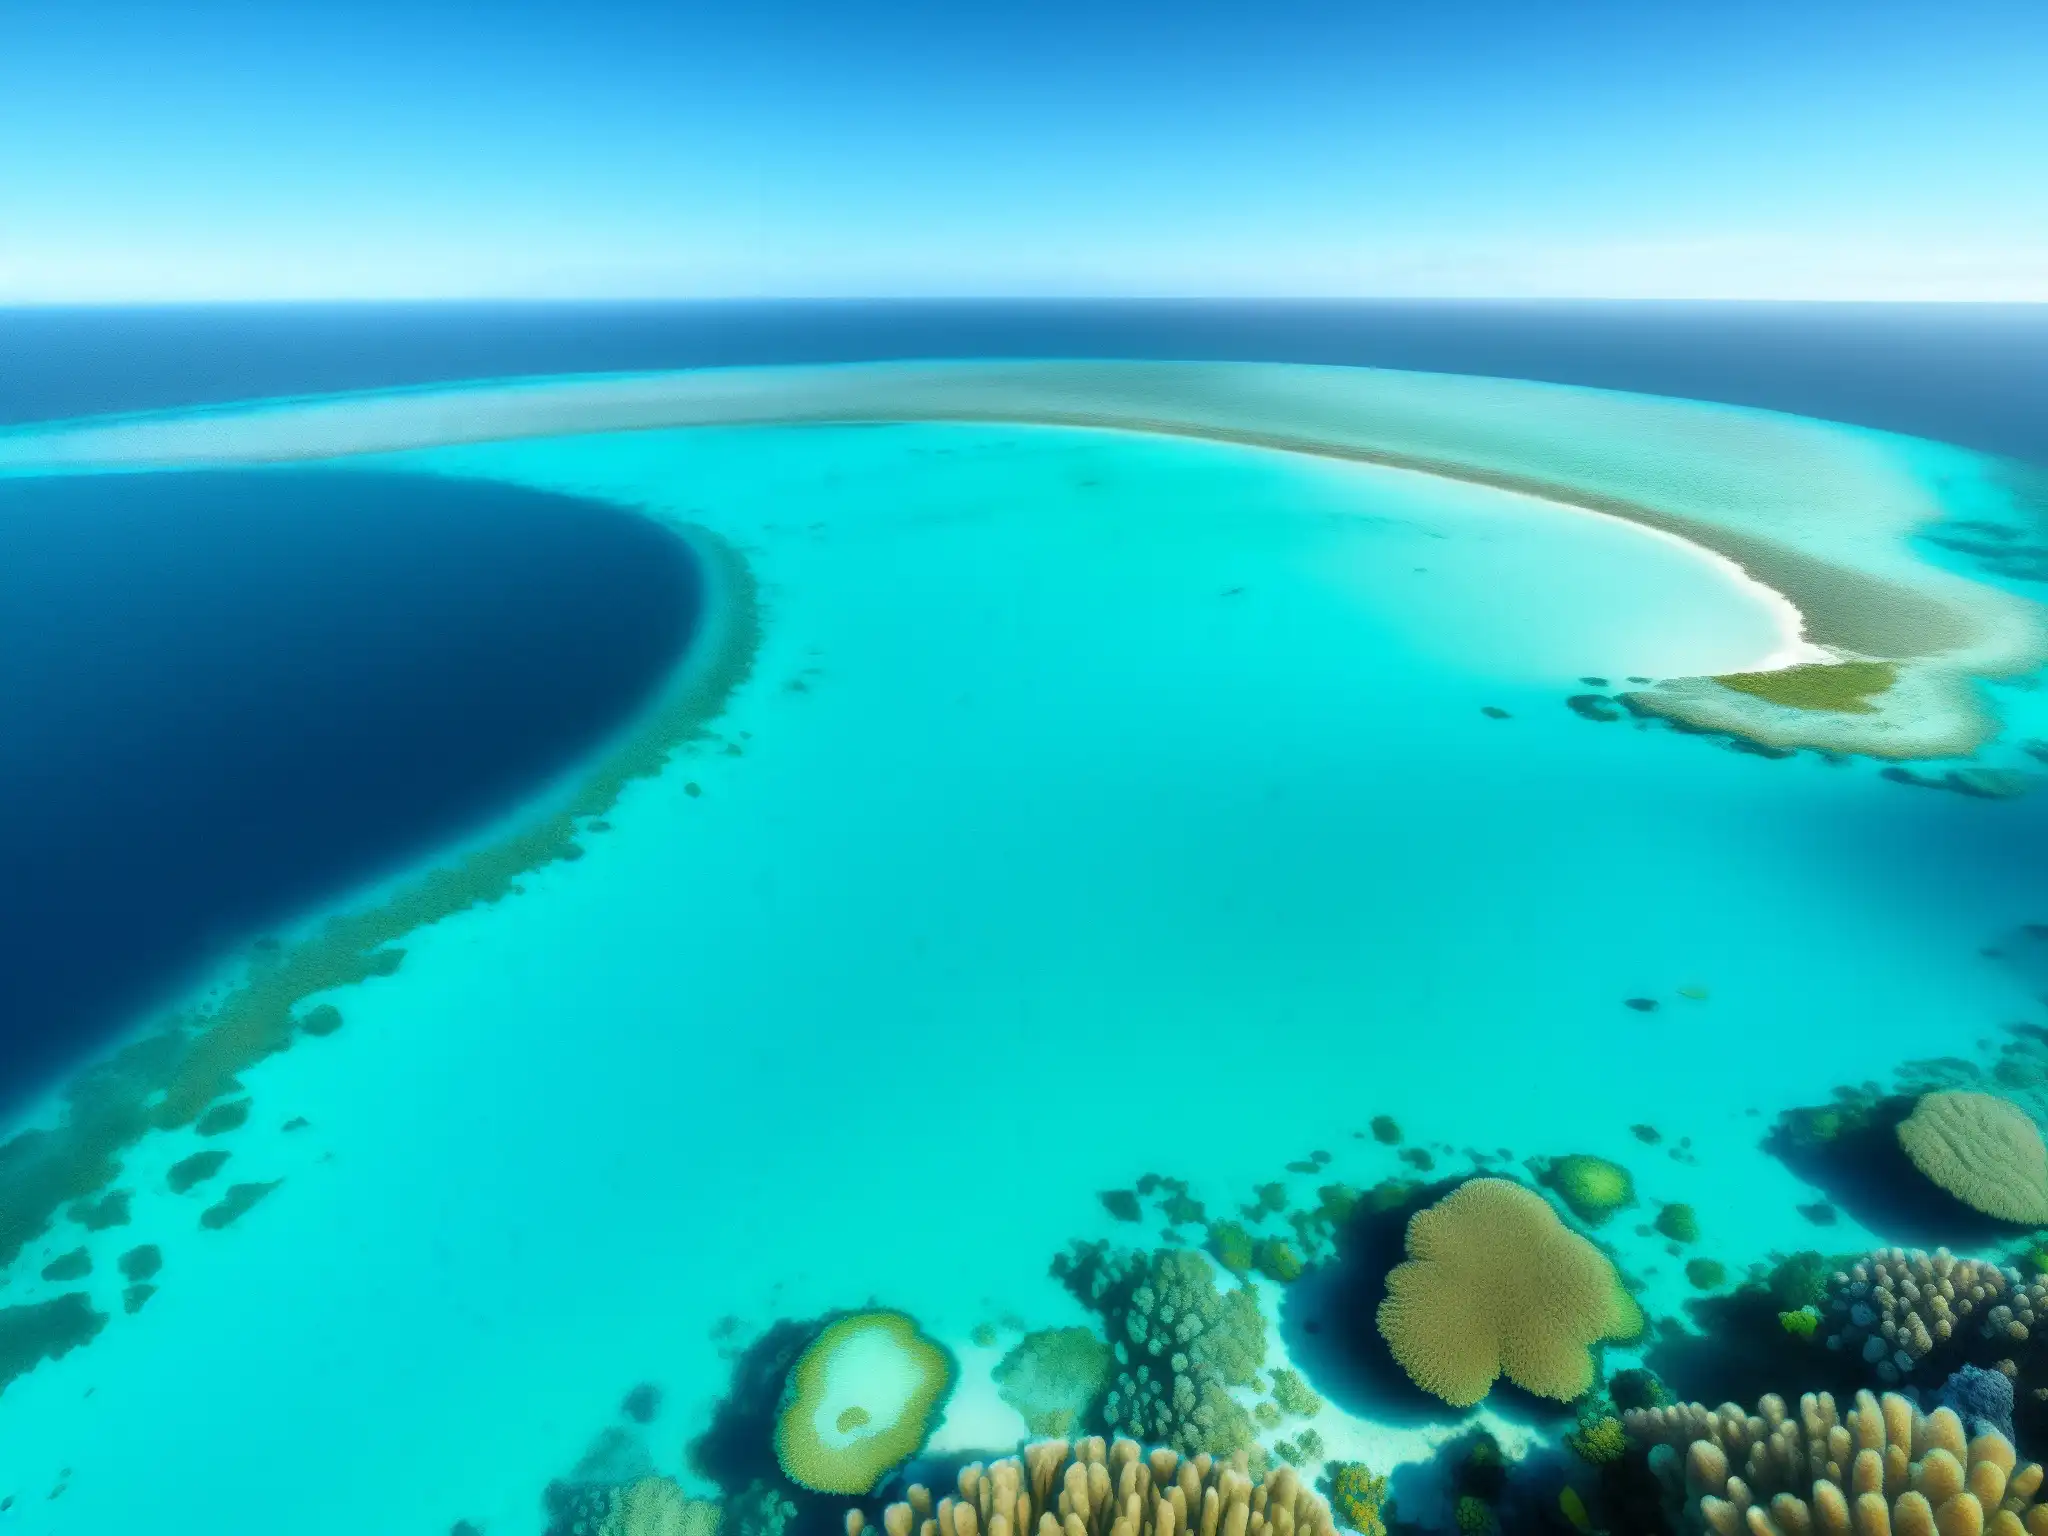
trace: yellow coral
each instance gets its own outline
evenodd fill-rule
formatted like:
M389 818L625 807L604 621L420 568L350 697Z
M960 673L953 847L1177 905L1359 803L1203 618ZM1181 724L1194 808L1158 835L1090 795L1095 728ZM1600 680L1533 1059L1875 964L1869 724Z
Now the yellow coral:
M1753 1416L1730 1404L1714 1410L1697 1404L1631 1411L1624 1417L1629 1433L1654 1444L1652 1466L1675 1485L1680 1479L1700 1525L1713 1536L1777 1536L1809 1532L1822 1536L2048 1536L2048 1505L2036 1503L2044 1479L2040 1464L2017 1465L2012 1444L1989 1430L1966 1443L1961 1420L1945 1407L1923 1417L1907 1398L1888 1393L1880 1400L1863 1390L1845 1419L1829 1393L1802 1396L1796 1419L1780 1396L1766 1396Z
M2048 1151L2033 1120L2014 1103L1995 1095L1963 1091L1944 1091L1926 1094L1897 1130L1898 1141L1916 1167L1933 1182L1975 1210L2026 1226L2048 1223Z
M1135 1441L1094 1438L1071 1443L1060 1439L1027 1444L1022 1456L971 1464L959 1471L957 1493L936 1501L924 1485L910 1486L905 1501L887 1506L882 1517L885 1536L1191 1536L1337 1536L1329 1505L1285 1465L1253 1484L1243 1452L1221 1461L1205 1453L1184 1459L1168 1448L1144 1451ZM852 1510L846 1521L847 1536L865 1536L865 1519Z
M1576 1399L1590 1387L1595 1369L1589 1349L1600 1340L1632 1338L1642 1329L1641 1313L1623 1290L1613 1266L1593 1244L1567 1229L1540 1195L1508 1180L1482 1178L1469 1181L1411 1220L1407 1235L1408 1260L1392 1270L1377 1322L1394 1355L1418 1385L1460 1408L1480 1401L1501 1374L1532 1393L1560 1400Z

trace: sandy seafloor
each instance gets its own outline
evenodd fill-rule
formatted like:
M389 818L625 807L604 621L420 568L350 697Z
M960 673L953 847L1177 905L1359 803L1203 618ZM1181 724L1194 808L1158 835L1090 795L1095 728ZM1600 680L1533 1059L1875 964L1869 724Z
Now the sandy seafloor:
M1387 1112L1419 1143L1610 1155L1634 1169L1644 1208L1685 1200L1731 1272L1772 1250L1869 1242L1851 1220L1820 1234L1793 1207L1816 1196L1757 1146L1775 1111L2039 1014L2020 978L1978 952L2017 923L2048 917L2036 859L2044 807L1901 788L1865 762L1764 761L1661 729L1587 722L1563 707L1581 678L1726 673L1783 651L1784 614L1725 563L1624 522L1402 471L1188 441L1034 427L700 429L444 449L363 461L608 497L714 530L744 552L761 587L762 648L716 737L628 791L584 859L536 874L524 894L412 935L400 974L338 995L347 1026L245 1073L260 1112L232 1141L237 1174L285 1183L232 1229L205 1233L159 1172L196 1145L189 1130L147 1140L131 1158L135 1224L95 1242L95 1297L116 1316L96 1343L15 1381L0 1399L1 1531L345 1534L539 1531L541 1486L567 1471L637 1381L666 1389L651 1443L670 1472L728 1382L715 1331L876 1301L908 1310L960 1355L964 1378L938 1442L1001 1450L1023 1432L984 1380L1017 1331L1086 1320L1046 1268L1073 1237L1146 1237L1109 1219L1095 1195L1157 1170L1220 1208L1318 1148L1356 1185L1406 1170L1359 1131ZM1443 1435L1344 1418L1317 1421L1330 1451L1387 1467ZM135 1318L119 1316L112 1254L145 1239L164 1247L162 1290ZM1609 1232L1660 1314L1690 1293L1678 1267L1619 1223ZM80 1240L63 1224L17 1271Z

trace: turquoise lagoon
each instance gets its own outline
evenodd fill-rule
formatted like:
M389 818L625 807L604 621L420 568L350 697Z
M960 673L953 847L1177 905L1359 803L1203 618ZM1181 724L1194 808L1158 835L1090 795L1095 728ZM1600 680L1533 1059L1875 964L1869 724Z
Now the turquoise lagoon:
M406 933L397 972L325 994L347 1023L242 1071L256 1112L230 1139L232 1178L282 1182L226 1230L203 1230L166 1171L202 1144L188 1127L145 1136L124 1158L133 1224L89 1240L63 1219L14 1266L9 1305L76 1288L36 1278L51 1257L89 1241L100 1336L13 1379L0 1397L0 1529L46 1531L541 1532L543 1485L568 1474L637 1382L663 1389L643 1444L655 1467L715 1496L683 1456L731 1386L732 1353L777 1321L878 1304L911 1313L959 1366L930 1454L1003 1454L1025 1434L989 1374L1024 1331L1090 1322L1047 1267L1076 1238L1156 1246L1159 1221L1118 1222L1099 1196L1162 1173L1225 1213L1276 1179L1300 1205L1322 1184L1423 1176L1367 1127L1391 1115L1440 1177L1575 1152L1630 1167L1639 1204L1601 1232L1659 1328L1685 1331L1694 1253L1742 1271L1776 1253L1932 1239L1868 1226L1761 1147L1777 1114L1928 1056L1990 1061L2014 1024L2041 1023L2040 978L1984 951L2048 912L2038 869L2048 799L1935 792L1889 780L1869 757L1751 754L1644 719L1587 720L1565 701L1627 683L1777 667L1811 654L1787 600L1722 555L1640 522L1441 473L1181 435L992 420L709 425L433 444L462 393L382 397L376 409L431 416L416 445L332 462L410 474L474 477L621 504L698 531L744 564L758 617L745 674L661 773L628 783L575 858L526 872L517 892ZM1290 1352L1330 1403L1315 1423L1328 1454L1387 1470L1421 1461L1471 1419L1391 1410L1317 1361L1273 1281L1257 1281L1279 1365ZM2002 723L1983 760L2019 763L2039 712L2025 672L1985 691ZM1807 422L1801 430L1952 476L1965 454ZM113 1255L142 1240L162 1247L161 1293L126 1317ZM1477 1412L1512 1452L1561 1427L1498 1399ZM1643 1225L1666 1202L1693 1206L1702 1238L1679 1256ZM8 435L17 473L35 472L62 428ZM1947 558L1898 540L1887 567ZM1419 1482L1402 1512L1444 1521ZM2040 620L2016 587L1998 611Z

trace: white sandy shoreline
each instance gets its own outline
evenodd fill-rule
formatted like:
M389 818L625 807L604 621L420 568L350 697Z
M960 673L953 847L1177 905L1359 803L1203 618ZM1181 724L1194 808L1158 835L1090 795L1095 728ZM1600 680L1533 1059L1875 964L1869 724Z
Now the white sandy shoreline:
M1903 758L1966 755L1997 731L1976 681L2025 673L2048 661L2048 617L2037 604L1918 560L1908 535L1943 515L1938 493L1905 453L1879 435L1776 413L1521 381L1301 365L995 361L752 368L481 383L62 423L0 433L0 475L272 463L507 439L689 426L904 421L1010 422L1180 435L1370 462L1454 478L1616 517L1676 539L1734 568L1780 616L1783 643L1752 670L1867 658L1894 663L1899 683L1857 715L1788 708L1693 678L1638 695L1648 709L1762 741Z

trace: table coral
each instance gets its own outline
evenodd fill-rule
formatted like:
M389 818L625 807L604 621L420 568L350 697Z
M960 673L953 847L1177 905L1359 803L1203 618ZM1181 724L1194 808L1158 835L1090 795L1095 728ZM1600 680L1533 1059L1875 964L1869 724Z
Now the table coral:
M1376 1320L1394 1355L1418 1385L1456 1407L1468 1407L1483 1398L1501 1373L1533 1394L1569 1401L1590 1388L1595 1371L1591 1350L1600 1340L1633 1338L1641 1331L1642 1317L1609 1260L1587 1240L1568 1230L1544 1199L1510 1180L1473 1178L1411 1220L1407 1235L1408 1260L1393 1270Z
M2037 1503L2044 1472L2038 1464L2019 1465L2010 1441L1992 1431L1967 1440L1961 1420L1946 1407L1924 1416L1903 1395L1860 1392L1845 1419L1829 1393L1805 1395L1795 1417L1780 1396L1765 1396L1749 1416L1731 1404L1714 1410L1692 1403L1627 1413L1628 1433L1655 1446L1650 1463L1688 1512L1693 1528L1723 1536L1982 1536L2044 1536L2048 1531L2048 1507Z
M1896 1130L1899 1143L1916 1167L1937 1185L1970 1207L2002 1220L2031 1225L2048 1224L2048 1149L2036 1124L2019 1106L1997 1095L1953 1090L1926 1094Z
M823 1493L860 1494L870 1491L886 1472L920 1450L940 1404L953 1383L953 1364L945 1349L923 1335L911 1318L896 1311L855 1312L828 1325L804 1350L790 1370L775 1427L775 1450L783 1472L799 1486Z
M1183 1457L1166 1447L1145 1452L1135 1441L1120 1438L1111 1443L1096 1439L1039 1441L1025 1446L1023 1455L961 1468L956 1492L934 1502L929 1488L913 1484L903 1501L886 1506L882 1521L886 1536L1336 1536L1330 1506L1286 1466L1254 1483L1244 1458ZM866 1521L856 1510L847 1519L848 1536L862 1536Z

